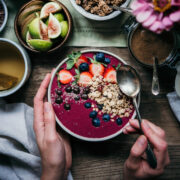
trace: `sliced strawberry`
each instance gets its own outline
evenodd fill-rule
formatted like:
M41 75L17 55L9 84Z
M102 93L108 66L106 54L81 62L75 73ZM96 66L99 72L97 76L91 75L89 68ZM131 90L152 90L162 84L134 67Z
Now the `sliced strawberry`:
M59 76L59 81L63 84L68 84L69 83L74 79L72 74L68 71L64 69L62 69L61 71L60 69Z
M81 55L78 59L76 63L75 62L75 67L78 68L81 63L88 63L88 60L85 56Z
M117 82L116 77L116 70L112 67L108 68L107 68L104 75L104 80L105 78L108 82L115 83Z
M103 75L105 67L104 69L104 66L101 64L96 64L92 63L91 65L90 63L89 70L90 72L93 76L98 74L99 75Z
M79 85L84 87L90 85L90 84L92 81L92 75L88 72L82 72L80 75L78 82Z

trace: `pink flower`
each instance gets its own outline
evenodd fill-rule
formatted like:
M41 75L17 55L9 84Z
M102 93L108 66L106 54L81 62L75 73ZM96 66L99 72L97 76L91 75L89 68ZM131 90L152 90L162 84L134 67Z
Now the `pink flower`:
M131 7L133 11L133 13L136 17L136 20L140 23L146 28L152 31L157 33L161 33L163 30L167 30L168 31L172 28L174 23L179 22L180 22L180 0L135 0L132 4L131 2Z

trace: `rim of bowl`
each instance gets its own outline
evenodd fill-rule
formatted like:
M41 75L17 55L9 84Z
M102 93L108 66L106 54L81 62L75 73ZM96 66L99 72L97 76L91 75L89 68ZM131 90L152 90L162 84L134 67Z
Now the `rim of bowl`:
M4 29L7 22L8 16L8 11L6 3L5 4L4 0L0 0L0 2L3 6L4 12L4 17L2 25L0 27L0 32Z
M22 47L16 43L8 39L4 38L0 38L0 42L5 42L10 44L14 46L20 53L22 55L25 66L24 74L23 77L19 83L14 87L10 89L0 92L0 97L5 97L10 95L14 93L20 89L23 85L25 82L28 75L28 71L30 68L28 65L28 60L29 56L28 58L27 55L24 51Z
M116 17L122 13L121 11L115 11L109 14L110 15L103 16L99 16L86 11L84 8L76 4L75 0L70 0L71 3L76 10L85 17L92 20L99 21L104 21L112 19ZM123 7L127 7L129 4L131 0L127 0L120 6Z
M29 47L26 43L22 38L21 33L20 35L19 28L20 28L17 22L18 22L18 18L20 14L26 7L28 5L33 1L35 0L32 0L28 2L23 5L22 6L16 15L14 22L14 27L15 33L19 41L24 47L30 51L37 53L51 53L62 47L68 39L71 33L72 29L72 19L71 15L69 11L66 7L65 5L60 2L56 0L50 0L47 2L56 2L61 5L64 12L67 18L68 23L69 27L68 32L66 36L61 43L49 50L44 52L45 51L38 51Z
M124 127L128 126L129 124L129 122L120 130L117 132L111 135L105 137L99 138L90 138L79 135L73 132L64 126L61 122L57 117L55 114L56 121L61 128L69 134L76 138L86 141L91 142L99 142L108 140L113 138L117 136L122 133ZM127 65L127 63L121 58L113 53L112 53L108 51L97 49L91 49L87 50L84 50L80 51L81 53L96 52L102 52L109 55L113 56L123 63ZM56 68L52 75L50 83L48 89L48 100L51 104L51 93L52 83L57 71L61 65L62 66L68 59L69 58L65 58L64 60L60 62L58 66ZM138 108L140 104L140 103L140 92L137 98ZM132 118L135 118L136 114L136 111L134 111Z

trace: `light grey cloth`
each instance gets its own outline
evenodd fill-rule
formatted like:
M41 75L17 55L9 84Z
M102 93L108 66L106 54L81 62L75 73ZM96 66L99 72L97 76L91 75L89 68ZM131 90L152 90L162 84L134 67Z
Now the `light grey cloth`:
M20 180L18 179L27 180L35 180L40 179L41 171L41 160L38 148L36 142L35 135L33 129L33 109L27 105L23 103L13 104L4 104L0 99L0 180ZM72 180L71 172L68 174L68 180Z
M177 94L176 92L170 92L172 93L168 93L167 96L168 100L172 110L174 113L179 122L180 122L180 98Z

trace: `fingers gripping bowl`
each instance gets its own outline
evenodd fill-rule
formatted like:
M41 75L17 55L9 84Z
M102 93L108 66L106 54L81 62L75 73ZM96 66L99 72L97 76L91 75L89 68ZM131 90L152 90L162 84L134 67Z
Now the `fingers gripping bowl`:
M45 1L39 0L32 0L27 3L21 8L16 16L15 21L15 32L18 39L23 46L29 50L35 52L52 52L59 48L63 46L63 45L69 38L72 27L72 19L70 14L67 8L63 4L58 1L54 0Z
M52 77L48 91L48 101L52 103L56 116L56 120L60 127L73 136L82 140L91 141L102 141L110 139L120 134L122 130L128 123L129 119L134 118L136 114L131 100L119 91L116 81L116 69L127 63L117 56L106 51L96 50L89 50L75 53L70 55L58 65ZM139 96L137 97L139 104Z

